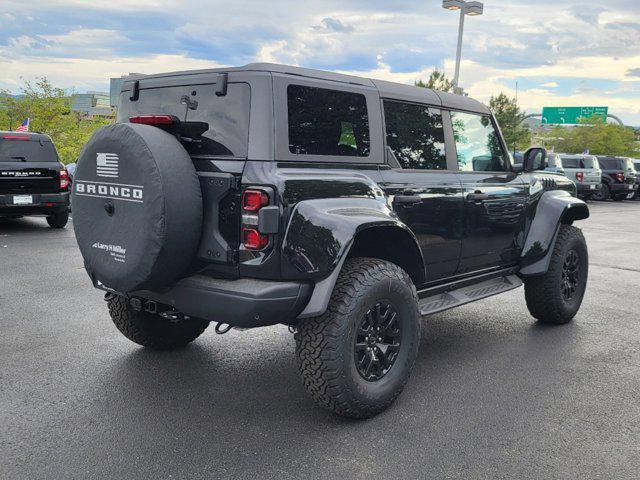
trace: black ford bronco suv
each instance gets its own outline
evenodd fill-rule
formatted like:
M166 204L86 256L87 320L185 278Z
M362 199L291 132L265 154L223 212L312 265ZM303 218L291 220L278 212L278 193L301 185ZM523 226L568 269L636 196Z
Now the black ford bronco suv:
M523 286L529 312L541 322L558 325L571 321L581 305L587 280L589 254L581 231L571 224L590 215L586 204L575 197L575 185L566 178L544 173L546 151L538 148L529 149L520 168L512 166L499 128L488 107L468 98L400 84L280 65L252 64L244 67L132 77L123 83L117 123L97 131L82 152L73 182L74 227L87 271L95 287L105 290L110 314L117 328L132 341L154 349L174 349L194 340L213 321L219 334L232 327L251 328L284 323L295 333L296 352L304 385L317 403L343 416L369 417L388 407L403 389L418 353L421 317Z
M60 162L57 152L49 136L39 133L23 133L0 131L0 218L5 217L18 218L23 216L44 215L51 228L63 228L67 224L69 208L69 177L64 165Z

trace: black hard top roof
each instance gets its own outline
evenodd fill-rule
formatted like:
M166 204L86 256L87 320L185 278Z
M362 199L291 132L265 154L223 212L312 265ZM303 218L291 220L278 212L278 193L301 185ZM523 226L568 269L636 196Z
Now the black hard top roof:
M47 135L42 133L36 132L24 132L8 131L4 131L0 130L0 139L3 139L5 137L25 137L29 139L29 141L37 141L52 142L51 138Z
M244 66L172 72L149 75L133 75L126 78L125 82L131 82L136 80L161 78L178 76L216 74L227 72L263 72L287 74L316 79L359 85L376 88L381 97L424 103L436 106L486 114L490 113L489 108L480 102L465 96L452 94L404 84L326 71L293 66L269 63L251 63Z

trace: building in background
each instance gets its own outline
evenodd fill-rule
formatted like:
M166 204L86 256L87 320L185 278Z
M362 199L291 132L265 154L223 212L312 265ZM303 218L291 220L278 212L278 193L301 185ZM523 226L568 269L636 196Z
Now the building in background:
M86 116L113 116L115 113L114 109L111 107L109 94L104 92L99 92L91 91L83 94L74 94L72 97L72 101L71 110Z
M117 108L119 100L119 96L121 91L122 86L126 77L125 75L118 78L110 78L110 106L116 108Z

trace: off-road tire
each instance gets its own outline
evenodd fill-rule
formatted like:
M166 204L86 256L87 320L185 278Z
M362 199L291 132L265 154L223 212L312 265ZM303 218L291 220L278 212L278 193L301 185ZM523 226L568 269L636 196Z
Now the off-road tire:
M183 347L194 340L204 332L208 325L207 321L193 318L185 319L174 322L159 315L146 312L133 310L125 298L121 296L114 296L107 302L110 315L114 323L120 332L130 340L140 345L156 350L171 350Z
M581 230L573 226L561 225L552 255L548 270L545 274L525 279L525 296L528 309L532 316L542 323L559 325L570 322L579 310L585 292L588 274L588 252L585 240ZM574 295L570 300L566 300L562 293L563 267L571 251L576 251L579 261L578 280Z
M373 416L388 408L401 392L408 379L417 355L421 334L417 292L409 275L395 264L374 258L354 258L346 261L335 285L327 311L321 316L302 320L295 335L297 357L304 386L317 404L339 415L354 418L365 418ZM374 381L367 380L359 373L355 357L355 338L359 327L368 310L385 301L392 303L400 319L400 344L397 356L386 374Z
M68 212L60 212L62 213L57 213L46 217L46 221L51 228L60 229L65 227L68 222L69 214Z
M610 196L610 190L607 184L603 182L601 189L593 195L592 199L599 201L606 201Z

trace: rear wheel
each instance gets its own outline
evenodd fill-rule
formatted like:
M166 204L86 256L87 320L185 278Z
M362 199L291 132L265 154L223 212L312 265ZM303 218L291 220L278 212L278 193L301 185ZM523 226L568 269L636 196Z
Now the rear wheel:
M64 212L60 212L46 217L47 222L50 227L59 229L65 227L68 222L69 213L66 211Z
M395 264L372 258L353 258L345 263L334 289L328 309L322 316L303 320L296 331L296 352L304 385L317 404L339 415L356 418L370 417L383 411L397 398L406 383L416 358L420 339L420 317L416 290L408 274Z
M127 300L121 296L113 296L108 302L108 308L112 320L120 332L130 340L140 345L157 350L172 350L185 346L202 334L207 327L209 322L199 319L191 318L174 321L152 313L132 309Z
M606 185L608 184L603 183L601 188L598 192L593 195L593 200L603 201L608 199L610 195L610 191L608 186Z
M562 324L570 322L578 311L581 305L586 287L588 272L588 253L585 239L580 229L566 225L561 225L552 255L548 271L543 275L525 279L525 295L527 306L532 316L542 323L553 324Z

